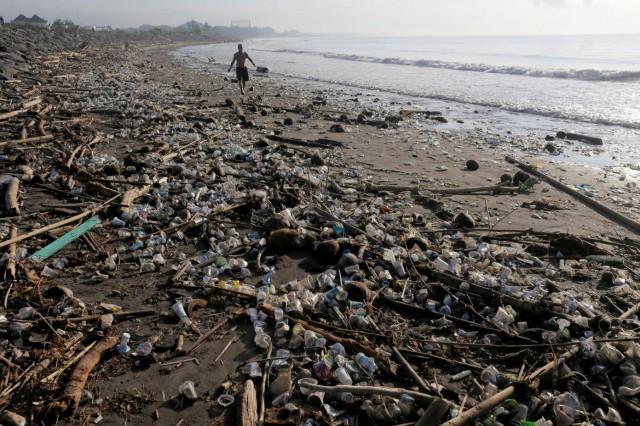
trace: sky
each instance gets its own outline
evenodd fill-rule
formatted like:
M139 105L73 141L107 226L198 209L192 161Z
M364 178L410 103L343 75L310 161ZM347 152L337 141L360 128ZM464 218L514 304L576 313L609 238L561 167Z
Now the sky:
M640 0L0 0L0 14L11 20L20 13L30 16L35 13L51 21L57 18L70 19L82 25L109 25L122 28L138 26L142 24L159 24L178 25L192 19L214 25L228 25L232 19L249 19L254 26L270 26L280 31L295 29L303 32L350 33L392 35L521 35L554 34L617 33L640 32Z

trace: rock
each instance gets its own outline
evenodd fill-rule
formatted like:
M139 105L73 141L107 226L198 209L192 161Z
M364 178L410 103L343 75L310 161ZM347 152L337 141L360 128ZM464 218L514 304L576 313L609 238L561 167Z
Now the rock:
M604 288L608 288L612 286L615 279L615 274L610 271L604 271L601 276L599 283L599 287Z
M284 125L290 126L294 124L294 122L292 118L288 117L286 118L283 120Z
M445 117L439 116L434 116L432 117L428 117L432 120L437 121L441 123L448 123L448 121Z
M330 240L320 241L316 247L316 252L322 261L328 262L333 261L338 254L340 250L340 244L334 239L328 239Z
M523 183L530 179L530 175L524 172L520 171L518 171L518 172L514 174L512 181L514 186L518 186Z
M272 381L269 389L272 396L275 397L280 395L286 392L291 392L292 386L291 370L288 365L284 365L279 368L276 374L276 378Z
M555 137L551 135L546 135L545 137L545 141L552 142L550 141L555 141Z
M457 228L467 229L475 227L475 221L468 213L461 212L455 216L452 222L453 226Z
M406 245L409 250L413 248L415 246L419 246L420 250L425 251L429 249L429 241L421 237L411 237L406 240Z
M103 173L107 176L117 176L122 174L122 169L119 164L115 164L111 163L113 164L107 164L103 169Z
M344 253L338 262L338 266L342 268L357 265L361 263L361 261L355 254L348 252L350 253Z
M349 293L349 300L355 301L368 302L372 299L374 293L369 289L365 282L359 281L352 281L345 286L345 290Z
M338 123L331 126L330 130L331 132L340 133L344 133L345 131L345 129L343 125Z
M551 143L547 143L544 148L546 148L544 149L550 153L555 153L556 151L556 147L555 145Z
M466 162L466 166L467 170L472 171L476 171L479 169L479 165L477 161L473 160L469 160Z
M502 174L500 180L501 184L508 185L510 186L511 185L513 180L510 174Z
M290 228L291 224L290 220L286 217L279 214L275 214L266 221L263 225L267 230L277 230L285 228Z
M300 234L297 230L293 229L280 229L271 233L268 238L268 243L270 247L275 249L284 251L293 249L300 248L305 244L305 240L304 236Z
M317 166L321 166L325 165L325 161L324 160L318 153L314 153L310 161L312 165Z

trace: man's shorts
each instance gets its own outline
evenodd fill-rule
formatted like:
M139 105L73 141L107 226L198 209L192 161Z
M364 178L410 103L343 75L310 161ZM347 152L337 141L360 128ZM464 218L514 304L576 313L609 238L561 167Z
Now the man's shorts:
M249 81L249 75L248 68L246 67L237 67L236 70L236 74L238 81Z

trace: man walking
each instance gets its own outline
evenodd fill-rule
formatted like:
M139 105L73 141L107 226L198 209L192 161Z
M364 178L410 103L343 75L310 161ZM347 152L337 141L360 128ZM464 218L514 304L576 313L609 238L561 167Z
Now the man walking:
M228 70L229 73L235 62L236 65L236 74L238 81L240 89L242 95L244 95L244 92L246 81L249 81L249 76L248 69L245 64L245 62L247 59L255 66L256 66L253 61L245 51L244 53L242 44L238 44L238 51L234 54L232 62Z

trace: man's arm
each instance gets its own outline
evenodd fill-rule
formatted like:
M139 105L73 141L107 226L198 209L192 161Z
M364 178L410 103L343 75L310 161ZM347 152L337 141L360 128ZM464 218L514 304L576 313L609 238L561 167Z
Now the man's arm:
M236 55L234 55L232 62L229 67L228 72L230 72L232 68L236 61Z
M253 60L252 60L248 54L247 53L246 58L253 64L254 68L256 65Z

